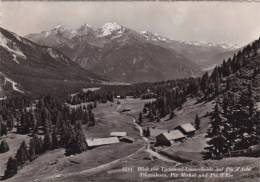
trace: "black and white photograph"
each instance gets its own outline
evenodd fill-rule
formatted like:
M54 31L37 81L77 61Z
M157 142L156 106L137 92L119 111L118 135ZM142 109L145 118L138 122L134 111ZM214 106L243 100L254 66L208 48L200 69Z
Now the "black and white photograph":
M0 181L9 182L190 182L260 182L260 2L253 1L76 1L0 1Z

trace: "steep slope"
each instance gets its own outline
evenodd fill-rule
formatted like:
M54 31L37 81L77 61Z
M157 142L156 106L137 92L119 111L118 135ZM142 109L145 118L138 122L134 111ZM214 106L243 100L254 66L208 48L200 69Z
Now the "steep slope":
M83 69L75 63L58 51L54 49L49 47L39 46L32 42L6 30L0 27L0 53L1 57L0 66L0 72L3 79L4 77L3 85L6 83L11 83L13 88L19 88L15 85L20 85L20 90L28 92L44 93L46 91L53 91L57 92L60 86L64 86L69 87L69 84L84 83L94 82L101 78L90 72Z
M38 41L37 37L41 34L32 34L27 37L36 42L46 45L52 45L86 69L95 71L97 73L103 74L113 81L133 82L154 81L158 81L192 76L196 76L200 74L200 69L197 65L181 54L174 50L162 45L156 44L151 41L146 39L146 37L139 33L116 23L106 23L105 25L95 30L88 26L84 26L80 28L84 30L84 34L75 34L70 40L61 43ZM76 30L70 30L70 32L79 32L79 29ZM59 36L51 30L50 34Z
M115 48L112 48L102 59L102 60L93 67L93 70L97 72L105 75L112 80L118 81L131 82L135 82L158 81L195 76L201 72L197 65L187 59L181 55L173 51L159 46L155 46L149 43L145 44L140 44L136 43L129 44L131 43Z
M251 50L250 51L249 56L244 60L245 64L245 65L232 74L227 78L227 83L230 91L237 93L243 94L243 91L246 90L248 85L252 84L253 91L256 99L256 101L260 102L260 49L258 48L257 54L253 53L253 49ZM257 41L260 43L260 40Z
M220 90L222 90L219 94L225 93L228 91L234 93L238 96L243 94L245 90L248 90L248 86L251 85L255 96L258 102L260 99L260 39L259 39L248 45L236 53L221 65L215 68L209 79L215 84L220 80Z

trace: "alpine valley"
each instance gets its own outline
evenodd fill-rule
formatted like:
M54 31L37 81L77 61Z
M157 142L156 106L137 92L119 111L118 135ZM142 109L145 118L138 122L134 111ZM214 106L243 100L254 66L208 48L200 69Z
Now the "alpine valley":
M260 38L241 48L234 45L176 41L147 31L138 32L116 23L107 23L100 28L94 29L88 24L74 30L70 30L59 26L47 31L23 37L0 27L0 180L11 182L81 182L92 181L99 182L108 181L119 182L123 181L180 182L192 181L215 182L231 182L260 181Z
M89 25L85 24L76 29L67 29L59 25L50 30L24 36L37 44L53 47L63 53L84 68L99 74L103 75L111 81L128 82L150 82L181 78L200 76L203 70L209 71L222 62L226 58L234 54L238 47L233 45L223 44L216 44L201 42L189 42L177 41L146 31L139 32L116 23L107 23L99 28L95 29Z

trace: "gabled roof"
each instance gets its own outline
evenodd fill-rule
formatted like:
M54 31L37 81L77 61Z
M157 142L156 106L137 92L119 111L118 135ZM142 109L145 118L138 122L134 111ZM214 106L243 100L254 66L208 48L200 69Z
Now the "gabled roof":
M119 141L118 137L109 137L107 138L100 138L86 139L86 142L89 147L96 146L105 145L110 144L119 143Z
M133 142L135 141L135 139L129 136L124 136L119 139L121 140L127 140Z
M191 132L196 131L196 130L192 124L190 123L186 123L179 126L184 130L184 131L188 133L189 132Z
M122 137L127 135L127 132L112 132L111 131L110 136Z
M178 130L174 130L167 132L161 134L164 135L166 139L170 141L170 140L174 140L184 138L185 136Z
M148 129L150 130L150 136L156 137L157 136L168 131L168 130L153 128Z

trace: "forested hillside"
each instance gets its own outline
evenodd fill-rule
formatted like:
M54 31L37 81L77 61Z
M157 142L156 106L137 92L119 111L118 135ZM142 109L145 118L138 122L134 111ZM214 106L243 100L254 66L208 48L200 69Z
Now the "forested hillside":
M157 120L159 122L161 117L162 118L168 115L170 120L174 115L174 111L176 108L180 108L187 98L188 97L193 97L197 98L198 102L207 102L215 99L216 105L214 111L209 114L211 122L206 136L209 138L208 146L206 149L205 157L217 159L228 156L227 154L233 151L238 150L246 149L250 146L260 143L260 131L259 112L257 112L257 107L256 102L259 101L260 77L260 39L255 41L234 55L233 57L226 60L219 66L217 66L211 74L205 73L201 78L180 80L157 83L150 87L150 91L156 94L156 101L146 104L143 111L140 115L144 114L151 121Z
M29 144L22 142L15 155L15 157L10 157L8 161L5 173L4 178L9 178L16 174L18 170L22 168L28 161L33 161L33 160L47 151L56 149L57 148L65 148L65 155L70 155L80 153L87 150L87 147L84 135L82 131L82 124L90 127L95 125L95 118L93 112L92 114L93 105L90 104L85 107L72 108L65 104L60 99L50 96L44 96L35 100L28 97L20 97L10 98L0 101L0 134L1 140L0 149L0 153L6 153L9 149L8 144L3 136L12 133L30 136Z

